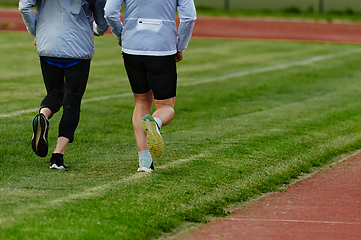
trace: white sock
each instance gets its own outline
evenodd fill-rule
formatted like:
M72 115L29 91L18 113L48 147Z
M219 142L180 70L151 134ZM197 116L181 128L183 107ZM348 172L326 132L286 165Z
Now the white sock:
M150 159L152 162L152 158L150 153L149 150L142 150L144 151L140 151L138 152L139 158L139 160L144 159Z
M160 119L156 117L154 117L154 119L157 124L160 130L161 126L162 128L162 123L161 119Z

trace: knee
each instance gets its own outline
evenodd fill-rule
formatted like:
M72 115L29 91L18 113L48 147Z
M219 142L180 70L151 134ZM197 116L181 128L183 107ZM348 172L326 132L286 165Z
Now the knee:
M51 110L52 114L49 118L54 114L57 113L63 104L63 92L58 91L54 91L52 92L48 92L47 95L42 101L40 107L40 109L44 108L48 108Z
M167 110L175 112L174 111L175 101L175 97L171 98L163 100L154 100L155 104L156 111L157 110L163 108L167 108Z
M175 114L175 111L173 107L171 106L167 106L167 110L170 116L173 118Z
M63 103L63 107L70 107L74 109L75 110L80 111L80 108L82 96L75 94L67 92L66 92L64 96Z

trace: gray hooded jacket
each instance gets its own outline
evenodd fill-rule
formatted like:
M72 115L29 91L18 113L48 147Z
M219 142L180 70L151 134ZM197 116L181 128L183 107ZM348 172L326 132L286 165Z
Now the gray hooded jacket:
M94 54L94 32L98 35L102 35L107 31L108 27L107 23L104 17L104 8L106 0L20 0L19 5L19 9L29 33L36 38L38 55L45 57L69 58L74 59L92 59ZM37 5L36 17L32 9ZM93 16L95 21L93 24Z

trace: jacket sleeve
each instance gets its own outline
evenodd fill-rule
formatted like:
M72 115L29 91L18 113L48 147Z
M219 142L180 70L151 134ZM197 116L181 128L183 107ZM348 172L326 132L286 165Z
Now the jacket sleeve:
M19 5L19 10L21 14L25 25L28 31L31 36L36 37L36 19L35 15L33 11L33 7L36 6L37 1L35 0L20 0Z
M123 2L123 0L107 0L107 2L105 6L105 16L106 20L108 23L114 36L119 40L121 40L121 36L123 28L122 22L120 20L120 14L121 6Z
M109 28L109 27L104 16L104 9L106 1L107 0L96 0L92 1L92 9L94 18L93 27L94 31L97 35L102 36Z
M182 52L186 49L191 37L195 23L196 17L196 11L195 7L194 2L193 0L178 0L178 5L177 7L178 13L180 20L180 24L178 30L178 35L177 50L178 52Z

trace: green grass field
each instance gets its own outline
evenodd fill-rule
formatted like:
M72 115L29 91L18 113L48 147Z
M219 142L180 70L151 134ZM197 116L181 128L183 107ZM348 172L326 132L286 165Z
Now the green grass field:
M154 159L155 171L151 174L137 172L137 153L131 120L134 104L122 61L120 49L115 38L109 35L96 39L96 54L93 60L89 82L82 106L81 118L74 142L66 149L65 162L71 166L70 171L54 171L49 169L49 158L39 158L31 151L31 121L45 93L36 50L32 43L33 39L26 33L2 33L0 37L0 143L0 239L154 239L172 232L190 222L205 222L208 216L223 216L228 213L223 209L232 203L243 202L267 192L275 191L303 173L307 173L361 147L361 57L361 46L324 43L192 39L183 61L178 64L179 85L176 106L176 116L170 125L164 127L165 154L160 158ZM55 146L60 112L50 120L50 152Z

